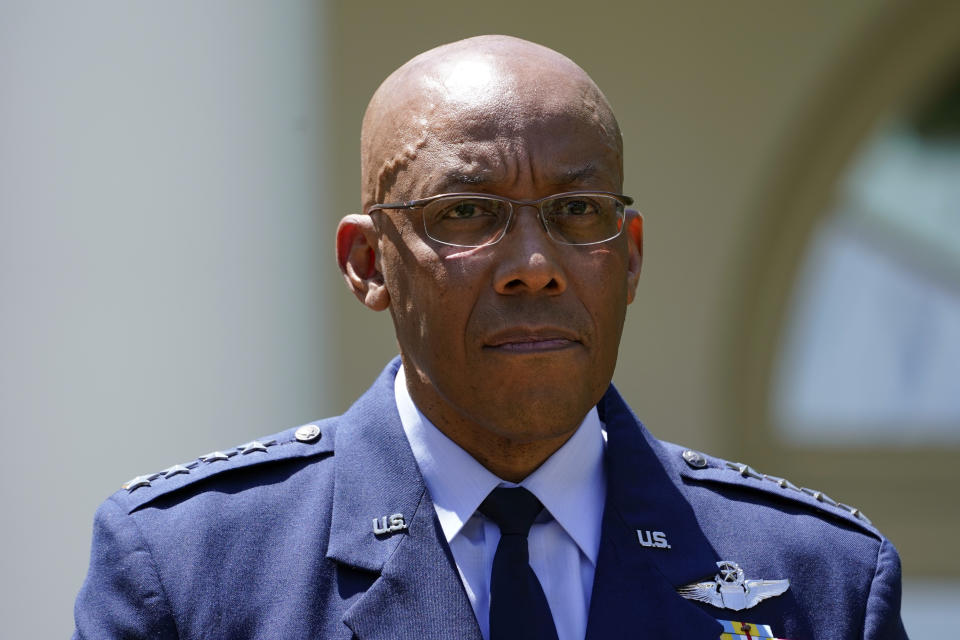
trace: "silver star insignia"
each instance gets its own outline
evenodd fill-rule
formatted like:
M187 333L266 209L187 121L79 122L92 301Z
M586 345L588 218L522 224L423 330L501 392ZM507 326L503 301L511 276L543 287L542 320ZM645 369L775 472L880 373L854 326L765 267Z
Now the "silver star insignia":
M190 474L190 469L186 466L179 464L177 464L170 467L162 472L164 479L169 478L179 474Z
M217 461L228 460L229 456L219 451L215 451L198 458L203 462L207 463L211 463Z
M245 455L257 451L266 453L267 449L265 445L258 441L252 441L248 443L239 447L240 454Z
M717 562L718 572L712 581L695 583L678 588L678 594L687 599L701 601L718 608L730 609L737 611L750 608L764 600L784 593L790 587L788 579L776 580L747 580L743 571L738 564L730 561Z
M146 486L151 486L151 482L147 476L143 475L134 478L127 482L122 485L122 488L127 490L128 492L132 492L138 488Z

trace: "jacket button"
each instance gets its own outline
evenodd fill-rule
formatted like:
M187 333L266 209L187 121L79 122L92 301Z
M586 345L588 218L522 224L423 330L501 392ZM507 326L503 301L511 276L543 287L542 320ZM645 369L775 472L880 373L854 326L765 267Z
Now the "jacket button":
M310 443L319 439L321 435L320 428L313 424L310 424L299 427L294 434L295 440L305 443Z
M703 468L707 466L707 462L704 456L698 452L691 450L685 450L682 454L683 458L690 467L697 469Z

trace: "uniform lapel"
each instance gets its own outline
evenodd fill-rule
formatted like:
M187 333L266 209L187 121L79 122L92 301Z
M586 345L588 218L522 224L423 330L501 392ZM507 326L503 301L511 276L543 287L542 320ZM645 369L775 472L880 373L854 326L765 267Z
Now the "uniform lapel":
M405 535L383 568L381 576L348 612L343 620L361 640L405 638L481 640L480 630L438 525L434 524L435 518L418 513L411 523L409 535ZM433 511L432 503L422 505Z
M606 457L608 485L599 556L592 595L587 634L588 639L651 637L677 637L716 640L723 630L716 620L677 594L676 588L715 573L717 556L701 530L687 501L665 466L665 452L659 443L644 430L612 386L598 406L608 434Z
M393 395L393 382L399 362L394 360L367 393L344 416L336 433L334 502L327 558L377 576L372 585L345 613L344 622L360 640L405 637L481 640L481 634L402 427ZM676 588L714 574L717 555L705 538L685 497L668 472L663 448L642 427L612 387L598 406L609 436L606 457L608 485L601 540L586 637L590 640L683 635L687 638L715 640L723 630L713 618L676 593ZM375 536L373 519L401 514L406 528ZM670 549L641 545L637 531L663 533Z
M379 575L368 590L347 610L343 620L357 637L366 640L406 637L431 638L466 638L480 640L479 628L436 517L434 508L401 425L394 398L393 383L399 363L399 358L388 366L373 386L343 417L336 435L334 496L328 557L342 564ZM373 527L384 528L385 523L391 530L376 535Z

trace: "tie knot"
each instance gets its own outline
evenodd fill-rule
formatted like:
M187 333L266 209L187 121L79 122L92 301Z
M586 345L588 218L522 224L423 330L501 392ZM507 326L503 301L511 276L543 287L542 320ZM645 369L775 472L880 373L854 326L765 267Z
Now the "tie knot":
M529 491L523 487L511 488L500 487L493 490L481 504L478 510L498 526L502 535L519 535L526 537L533 522L543 508L542 503Z

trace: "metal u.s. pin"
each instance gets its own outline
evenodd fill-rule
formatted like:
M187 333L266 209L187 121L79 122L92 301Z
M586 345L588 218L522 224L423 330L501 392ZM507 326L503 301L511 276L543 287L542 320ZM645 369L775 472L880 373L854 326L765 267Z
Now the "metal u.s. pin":
M373 531L375 535L382 535L407 529L403 514L397 513L389 516L386 515L372 519L373 525Z

